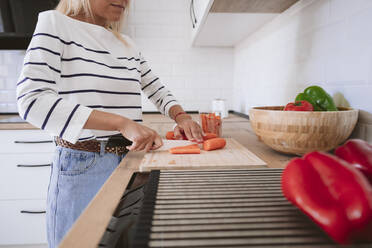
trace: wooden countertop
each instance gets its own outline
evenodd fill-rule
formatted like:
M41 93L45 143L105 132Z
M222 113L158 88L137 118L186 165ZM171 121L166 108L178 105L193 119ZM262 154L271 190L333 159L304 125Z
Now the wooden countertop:
M127 187L131 177L137 171L144 154L143 152L130 152L122 161L109 178L79 218L61 243L60 247L65 248L70 248L77 247L82 248L87 247L96 247L99 242L114 211L124 191ZM293 156L286 155L276 152L259 141L251 128L248 120L236 115L231 114L228 118L223 120L223 136L233 138L254 153L268 164L269 168L283 168ZM173 127L174 122L168 118L155 114L146 114L144 117L145 124L156 130L163 135Z
M10 114L8 115L0 115L0 130L20 130L39 129L32 125L22 120L20 116L17 114Z
M17 114L1 114L0 117L0 130L25 130L40 129L25 121ZM165 123L172 123L171 126L173 125L173 121L170 119L159 114L152 114L144 113L143 116L144 122L147 122L156 125L156 124ZM225 121L229 122L233 122L240 119L244 119L242 118L234 115L230 115L232 116Z
M0 117L0 130L15 130L36 129L40 129L36 127L25 121L17 114L1 114ZM149 123L156 126L158 124L169 123L172 127L174 122L170 119L159 114L153 114L145 113L144 112L143 117L145 123ZM230 115L229 119L225 119L226 122L234 122L238 121L238 123L241 119L246 120L236 115ZM192 115L195 116L197 115Z

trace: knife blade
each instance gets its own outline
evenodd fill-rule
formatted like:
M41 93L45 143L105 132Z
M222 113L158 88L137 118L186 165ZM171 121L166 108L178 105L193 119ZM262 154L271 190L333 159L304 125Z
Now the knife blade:
M166 151L170 149L171 148L179 146L185 146L194 144L198 144L196 142L192 142L187 140L169 140L163 139L163 146L156 150L153 151Z

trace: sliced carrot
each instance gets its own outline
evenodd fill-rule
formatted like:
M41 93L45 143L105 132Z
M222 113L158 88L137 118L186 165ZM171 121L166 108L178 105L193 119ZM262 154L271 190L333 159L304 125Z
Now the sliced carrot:
M193 144L193 145L184 146L174 147L168 150L172 154L200 154L200 149L198 145L197 144Z
M169 150L171 154L200 154L200 148L195 148L191 149L190 148L186 149L183 150L181 149L173 150L171 149Z
M175 150L180 149L190 149L199 148L198 144L193 144L185 146L181 146L170 148Z
M203 132L206 133L207 131L207 118L206 114L200 114L202 125Z
M166 133L166 139L169 140L176 140L175 135L174 137L174 132L172 131L170 131ZM185 134L182 133L182 136L183 140L188 140Z
M174 132L172 131L170 131L166 133L166 139L169 140L174 140Z
M217 138L217 135L213 133L205 133L205 136L203 136L203 140L205 141L209 139L216 138Z
M226 144L226 140L222 138L214 138L204 141L203 145L203 149L207 151L216 150L216 149L220 149L224 148Z

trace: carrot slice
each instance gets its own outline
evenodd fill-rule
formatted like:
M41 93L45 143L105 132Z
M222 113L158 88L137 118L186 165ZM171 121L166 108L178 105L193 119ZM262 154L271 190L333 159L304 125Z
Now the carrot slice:
M169 140L174 140L174 132L172 131L170 131L166 133L166 139Z
M169 140L176 140L175 135L174 137L174 132L172 131L170 131L166 133L166 139ZM188 140L185 134L183 132L182 134L183 140Z
M226 140L222 138L214 138L204 141L203 145L203 149L207 151L216 150L216 149L220 149L224 148L226 144Z
M199 148L198 144L193 144L185 146L181 146L170 148L175 150L180 149L190 149Z
M200 154L200 149L198 145L197 144L193 144L193 145L184 146L174 147L168 150L172 154Z
M171 149L168 151L172 154L200 154L200 148L191 148L193 149L188 148L186 149L177 149L175 150Z
M204 133L208 132L207 131L207 118L206 114L200 114L201 119L202 123L202 128Z
M217 135L213 133L205 133L205 136L203 136L203 140L205 141L213 138L217 138Z

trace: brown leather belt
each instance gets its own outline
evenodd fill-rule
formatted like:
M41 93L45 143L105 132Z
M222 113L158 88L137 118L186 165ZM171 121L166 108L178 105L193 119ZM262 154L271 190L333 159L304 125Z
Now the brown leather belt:
M59 146L72 149L85 151L92 152L100 153L101 149L101 142L96 140L89 140L85 141L77 142L74 144L64 140L58 137L55 137L55 143ZM120 156L128 152L129 150L125 147L129 145L130 145L130 141L126 140L123 136L119 136L115 135L113 140L111 138L107 141L105 148L105 152L112 153L113 153Z

